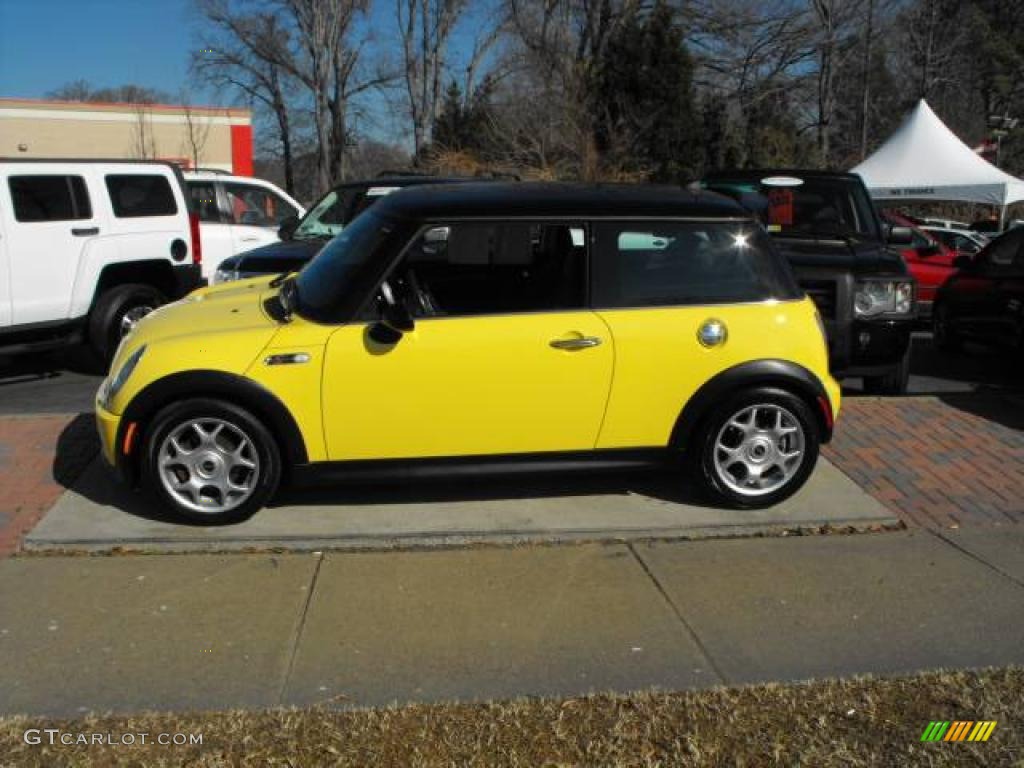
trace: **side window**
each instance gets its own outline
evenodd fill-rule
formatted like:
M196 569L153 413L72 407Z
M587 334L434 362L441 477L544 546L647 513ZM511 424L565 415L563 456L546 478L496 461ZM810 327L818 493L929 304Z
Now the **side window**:
M224 188L227 194L231 221L235 224L255 226L276 227L286 218L297 213L296 209L281 198L261 186L224 182Z
M592 287L594 308L640 307L725 303L797 298L800 294L791 272L776 254L763 231L746 222L710 221L666 221L650 222L599 223L595 226Z
M425 232L416 240L389 279L388 284L396 298L402 301L414 316L459 316L581 309L585 302L586 259L582 225L520 222L498 223L469 222L435 227Z
M217 204L215 187L213 182L199 182L191 181L187 183L190 196L194 209L198 214L200 220L204 222L220 223L221 219Z
M83 177L77 176L53 175L37 175L35 176L10 176L8 182L16 220L22 222L66 221L92 218L91 204Z
M920 231L916 230L912 230L912 248L919 249L931 245L931 243Z
M106 175L106 183L115 216L121 218L168 216L175 215L178 209L169 180L166 176L159 175L123 174L123 175Z

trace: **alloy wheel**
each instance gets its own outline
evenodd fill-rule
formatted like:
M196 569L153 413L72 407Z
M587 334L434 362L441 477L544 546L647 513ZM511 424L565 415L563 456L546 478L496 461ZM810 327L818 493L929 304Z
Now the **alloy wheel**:
M781 489L796 476L806 457L806 441L803 426L792 412L777 404L763 403L745 407L726 420L715 439L713 463L718 479L736 493L750 497L763 496Z
M259 479L260 461L254 442L240 427L220 418L196 418L185 421L170 431L161 443L157 459L159 478L165 490L183 507L200 513L217 514L229 511L244 503L255 491Z

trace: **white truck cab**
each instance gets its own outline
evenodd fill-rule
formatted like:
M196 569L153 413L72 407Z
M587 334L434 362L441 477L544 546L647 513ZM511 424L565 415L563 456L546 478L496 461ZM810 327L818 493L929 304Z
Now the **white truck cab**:
M199 216L204 257L203 277L210 281L223 259L278 241L278 229L283 221L291 217L301 218L305 213L304 207L277 186L261 179L231 175L223 171L209 170L185 171L184 177L195 210Z
M87 341L104 361L110 359L125 331L160 304L179 298L201 284L202 255L198 218L193 216L181 172L174 166L164 162L99 160L37 160L0 158L0 355L22 353Z

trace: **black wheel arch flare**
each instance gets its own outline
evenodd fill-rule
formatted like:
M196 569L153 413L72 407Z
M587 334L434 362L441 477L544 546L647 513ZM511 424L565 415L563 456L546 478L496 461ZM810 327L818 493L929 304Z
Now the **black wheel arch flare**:
M741 390L766 386L784 389L805 400L808 406L816 416L819 429L819 439L821 443L829 442L833 432L832 406L825 389L819 378L807 368L791 361L776 359L761 359L738 364L719 373L704 383L685 405L674 426L670 440L670 446L676 448L686 448L693 433L715 404Z
M288 409L275 395L262 385L243 376L215 370L193 370L173 374L152 382L139 392L128 405L120 419L115 446L116 461L119 471L133 482L137 480L142 452L147 430L156 414L167 405L179 400L201 397L220 398L247 410L263 422L279 443L283 461L282 471L287 473L290 467L308 462L308 455L300 429ZM136 433L129 455L123 449L126 430L131 423L137 424Z

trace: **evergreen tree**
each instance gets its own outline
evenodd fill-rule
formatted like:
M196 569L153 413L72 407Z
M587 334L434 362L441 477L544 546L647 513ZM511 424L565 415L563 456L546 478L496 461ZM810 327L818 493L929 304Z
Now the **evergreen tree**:
M694 177L700 170L702 162L692 84L693 62L684 44L684 32L665 0L660 0L646 17L635 13L623 22L610 39L596 70L590 107L596 147L609 167L614 169L646 171L654 181L682 182Z

